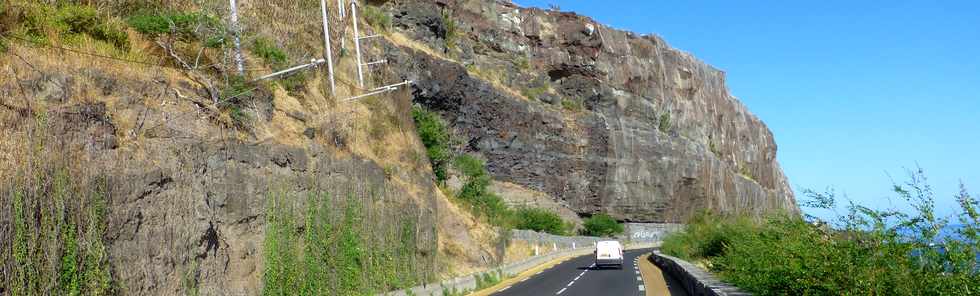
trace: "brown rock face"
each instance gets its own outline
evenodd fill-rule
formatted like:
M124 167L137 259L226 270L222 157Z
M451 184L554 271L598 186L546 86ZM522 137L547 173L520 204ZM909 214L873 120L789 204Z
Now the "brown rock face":
M623 220L647 222L677 222L702 209L755 213L777 210L798 211L794 197L776 159L777 146L769 129L726 90L724 73L666 44L660 37L639 35L609 28L576 14L521 8L497 1L401 1L388 5L398 31L433 48L443 49L448 60L405 48L389 47L388 56L404 77L417 81L414 101L441 112L458 134L467 140L465 149L485 156L491 173L498 179L548 193L580 214L607 212Z

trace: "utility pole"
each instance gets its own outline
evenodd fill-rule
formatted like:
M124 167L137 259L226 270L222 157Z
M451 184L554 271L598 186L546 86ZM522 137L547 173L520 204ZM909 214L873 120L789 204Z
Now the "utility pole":
M234 57L237 69L239 75L244 75L244 61L241 48L240 31L238 20L238 10L236 0L230 0L230 10L231 14L230 23L231 23L230 28L233 31L235 51L235 57Z
M328 68L328 74L330 82L331 95L335 95L335 87L334 72L332 58L332 52L330 36L329 31L329 22L328 15L327 4L326 0L321 0L321 10L322 16L323 28L325 51L325 55L324 59L326 60Z
M364 88L361 52L360 49L360 37L358 28L357 9L358 4L356 0L351 2L351 19L353 23L354 35L353 42L354 40L357 67L358 81L358 86L363 89Z

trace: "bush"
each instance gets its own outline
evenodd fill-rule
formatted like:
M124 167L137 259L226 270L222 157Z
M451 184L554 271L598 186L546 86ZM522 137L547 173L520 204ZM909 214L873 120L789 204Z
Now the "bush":
M221 20L216 17L201 13L191 12L168 11L166 12L150 12L147 14L140 14L132 16L127 19L127 23L138 32L154 37L161 35L172 34L186 41L198 39L205 40L214 35L223 36L226 30Z
M956 198L962 208L956 237L941 237L939 231L946 228L947 220L934 215L934 199L922 171L910 172L911 181L894 187L897 195L910 203L916 213L908 214L896 211L879 211L851 203L847 207L847 213L836 218L835 222L829 224L813 217L804 218L782 214L774 214L762 219L743 217L722 217L708 214L695 216L683 231L669 235L661 248L665 253L684 258L703 261L724 280L758 295L975 295L980 287L980 267L978 263L980 218L977 210L978 202L963 190ZM836 199L833 192L821 193L806 191L810 199L804 206L835 210Z
M381 292L413 286L424 280L414 265L419 263L415 218L409 215L394 218L392 222L396 227L370 228L380 224L366 223L371 211L377 211L366 206L364 201L353 196L336 200L325 193L312 193L306 197L306 208L302 218L288 206L288 201L295 200L294 196L276 193L269 196L266 212L266 225L264 249L263 295L372 295ZM415 213L412 209L402 213Z
M472 179L481 178L487 175L485 167L485 162L469 154L464 154L457 157L455 161L455 167L466 177Z
M575 99L564 98L566 99L562 99L561 103L564 109L569 111L578 112L583 110L583 104L579 101Z
M16 15L14 22L19 24L23 34L34 41L41 43L48 43L49 34L62 35L62 39L69 40L77 36L86 35L95 40L104 42L119 50L128 50L129 44L128 35L124 30L123 26L99 15L93 6L73 4L54 5L39 3L32 3L11 7L8 16Z
M444 31L442 36L444 39L445 45L447 49L455 49L457 45L457 40L459 37L458 27L456 22L453 18L451 14L447 9L442 12L442 22Z
M386 12L379 8L371 5L364 5L363 8L362 13L365 20L373 27L382 31L386 31L390 30L391 25L392 21L390 16Z
M272 41L266 38L259 37L254 40L251 48L252 52L263 60L266 64L271 66L276 69L286 66L287 60L287 54Z
M607 237L617 235L624 232L624 226L608 215L601 213L588 218L584 221L583 226L582 234L590 236Z
M670 130L671 126L671 116L669 112L665 112L659 117L659 121L658 128L660 131L665 133Z
M534 208L521 208L516 211L516 223L515 228L520 229L532 230L539 232L544 232L556 235L567 235L568 233L569 225L556 213L542 209Z
M542 85L535 87L531 88L527 88L523 90L522 91L522 95L528 99L533 100L540 100L540 97L548 91L548 86L546 85Z
M74 161L82 158L73 151L68 151L61 142L47 132L46 115L38 115L36 123L27 124L33 137L30 146L11 150L9 156L20 161L10 169L12 174L0 174L0 211L9 217L0 234L10 240L0 245L4 260L0 264L4 272L4 283L0 293L15 295L112 295L114 289L105 238L107 224L109 183L106 177L99 172L84 171L88 163Z
M427 152L428 157L434 173L439 182L443 182L448 178L446 166L452 158L449 147L450 143L450 135L445 123L441 119L438 113L426 110L418 106L414 106L412 110L412 115L416 126L417 132Z

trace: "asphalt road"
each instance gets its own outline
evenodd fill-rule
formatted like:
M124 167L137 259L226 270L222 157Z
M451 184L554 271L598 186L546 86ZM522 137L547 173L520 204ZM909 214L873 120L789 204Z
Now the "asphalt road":
M491 295L558 295L562 296L593 295L613 296L618 295L647 295L645 289L641 292L640 287L644 284L634 263L637 257L653 249L640 249L638 250L629 250L624 253L624 265L622 270L609 268L597 269L593 267L594 256L590 254L571 259L556 265L515 284L498 291ZM675 291L671 296L679 296ZM667 295L658 293L654 295Z

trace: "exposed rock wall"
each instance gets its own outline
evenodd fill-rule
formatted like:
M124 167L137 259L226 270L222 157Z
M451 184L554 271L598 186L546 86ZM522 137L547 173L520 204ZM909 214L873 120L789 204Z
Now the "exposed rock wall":
M549 194L582 215L607 212L623 220L649 222L676 222L701 209L756 213L779 209L797 211L794 196L776 159L777 148L769 128L727 91L724 73L665 43L661 38L612 29L577 14L519 7L505 2L482 0L398 1L386 5L393 16L396 31L437 50L435 54L403 48L389 48L389 57L405 77L416 81L415 101L441 112L466 142L464 149L484 155L495 178Z

